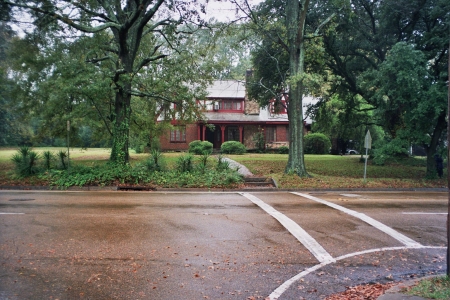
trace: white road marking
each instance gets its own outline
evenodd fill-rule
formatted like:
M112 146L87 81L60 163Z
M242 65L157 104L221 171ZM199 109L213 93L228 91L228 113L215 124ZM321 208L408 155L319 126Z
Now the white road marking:
M348 197L352 198L361 197L361 195L355 194L339 194L342 196Z
M299 280L303 277L323 267L334 262L323 262L319 264L305 270L295 276L291 278L286 281L270 294L268 297L269 300L275 300L279 298L292 284ZM419 247L389 247L373 249L351 253L335 258L335 261L339 261L348 258L360 255L377 252L386 251L390 251L410 249L425 249L423 248L432 249L447 249L447 247L423 246Z
M12 215L23 214L25 213L12 213L0 212L0 215Z
M402 214L418 215L446 215L449 213L434 213L418 212L402 212Z
M392 237L408 247L412 247L417 248L424 247L421 244L413 240L397 231L374 219L362 213L352 210L348 209L344 207L327 201L307 194L297 193L296 191L291 193L302 197L307 198L339 210L352 216L358 218L363 221Z
M264 202L260 199L248 193L239 193L248 199L265 211L277 220L295 237L314 255L319 262L324 263L334 262L335 261L333 257L311 236L302 228L296 223L285 215L276 210L272 207Z

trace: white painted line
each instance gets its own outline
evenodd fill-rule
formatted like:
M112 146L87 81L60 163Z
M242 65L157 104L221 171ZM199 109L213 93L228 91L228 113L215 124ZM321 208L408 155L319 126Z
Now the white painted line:
M260 199L248 193L239 193L248 199L265 211L277 220L295 237L314 255L319 262L333 262L335 261L333 257L311 236L302 228L296 223L292 220L269 205L264 202Z
M402 214L417 215L446 215L449 213L434 213L418 212L402 212Z
M323 262L319 264L305 270L293 277L287 280L268 296L268 300L275 300L279 298L290 286L303 277L323 267L334 262ZM356 256L361 255L377 252L388 251L402 250L409 249L447 249L447 247L423 246L419 247L389 247L373 249L351 253L336 258L335 261L339 261L348 258Z
M25 214L23 213L10 213L0 212L0 215L12 215Z
M352 198L361 197L361 195L355 194L340 194L341 196L348 197Z
M324 200L307 194L297 193L296 191L291 193L302 197L307 198L339 210L352 216L358 218L381 231L389 235L403 244L408 247L413 247L417 248L419 247L423 247L421 244L413 240L397 231L374 219L362 213L352 210L348 209L344 207Z

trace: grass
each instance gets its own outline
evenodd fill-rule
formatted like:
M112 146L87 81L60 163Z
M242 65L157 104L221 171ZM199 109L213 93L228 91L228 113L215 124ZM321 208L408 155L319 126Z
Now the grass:
M447 178L431 180L424 179L426 172L426 162L424 157L416 158L405 158L389 161L383 166L374 165L369 161L366 174L366 181L364 181L364 164L358 155L345 156L329 155L305 155L305 163L307 171L313 177L309 178L300 178L295 175L288 175L283 173L287 162L288 155L280 154L248 154L246 155L227 155L231 158L246 166L250 171L256 175L273 177L277 181L280 188L311 188L315 189L340 188L439 188L446 187L447 183Z
M277 181L279 188L306 189L357 188L441 188L447 185L447 178L431 180L424 179L426 170L425 158L405 158L389 161L383 166L372 165L370 160L367 169L367 178L364 182L364 163L360 161L360 155L343 156L327 155L305 155L306 169L312 178L300 178L295 175L283 174L288 158L287 154L250 154L226 156L246 166L255 175L272 177ZM0 185L30 184L34 185L45 184L34 177L23 179L14 179L13 172L14 167L11 158L18 148L0 148ZM95 166L107 162L110 154L109 149L90 149L70 148L71 163L75 165ZM164 153L164 157L168 167L173 166L177 158L184 153ZM132 165L141 162L148 158L148 154L137 154L131 151L130 156ZM32 149L37 152L51 151L56 152L68 148L52 148L45 147Z
M450 299L450 278L447 276L438 276L440 277L435 277L427 279L422 280L416 285L410 288L406 292L408 295L418 296L431 299L446 299L444 300Z

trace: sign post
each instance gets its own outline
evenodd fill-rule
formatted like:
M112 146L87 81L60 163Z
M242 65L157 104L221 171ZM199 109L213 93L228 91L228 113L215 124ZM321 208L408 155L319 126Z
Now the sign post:
M364 171L364 182L366 182L367 163L368 157L368 149L371 149L372 137L371 139L370 131L368 130L365 137L364 147L366 148L365 164Z

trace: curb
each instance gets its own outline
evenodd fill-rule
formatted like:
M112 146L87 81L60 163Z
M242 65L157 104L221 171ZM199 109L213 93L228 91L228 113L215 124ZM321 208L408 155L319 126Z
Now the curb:
M448 192L448 188L377 188L373 189L357 188L331 188L327 189L307 188L303 189L270 187L250 188L239 188L235 189L215 188L155 188L144 186L81 186L83 187L76 186L72 186L65 189L58 189L57 187L43 186L0 186L0 190L38 190L61 191L139 191L162 192L166 191L179 192L189 191L194 192L262 192L260 191L269 192L294 192L298 191L309 192L333 192L348 191L372 192L383 191L387 192L391 191L428 192Z

